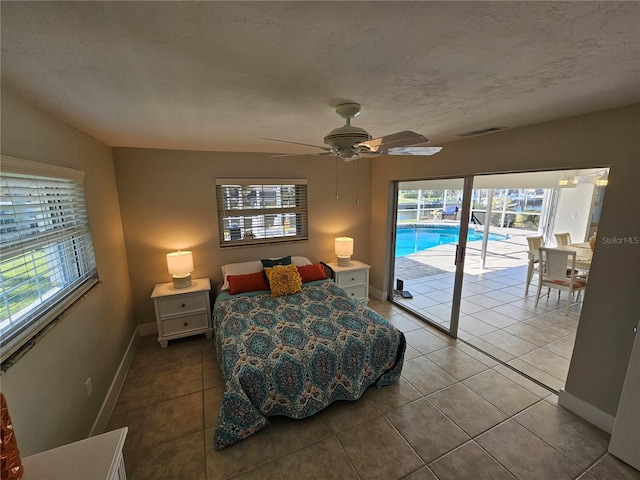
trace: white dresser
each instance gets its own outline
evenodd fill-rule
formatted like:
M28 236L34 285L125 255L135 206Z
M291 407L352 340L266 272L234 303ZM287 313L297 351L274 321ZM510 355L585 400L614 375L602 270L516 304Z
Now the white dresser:
M370 266L357 260L351 260L350 266L338 266L336 262L326 264L334 271L334 280L336 284L344 289L349 295L354 297L367 305L369 298L369 272Z
M197 334L205 333L208 339L212 337L210 297L211 284L208 278L193 279L190 288L176 289L172 283L159 284L154 287L151 297L154 301L158 333L158 341L162 347L166 347L169 340L175 339Z
M64 479L75 480L126 480L125 466L122 451L128 429L124 427L119 429L26 457L22 459L24 470L23 480L59 480Z

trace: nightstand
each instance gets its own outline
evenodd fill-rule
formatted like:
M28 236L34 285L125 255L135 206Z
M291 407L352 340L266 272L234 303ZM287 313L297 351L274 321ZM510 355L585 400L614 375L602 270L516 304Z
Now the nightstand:
M158 333L158 341L162 347L167 347L169 340L205 333L208 339L212 337L212 333L210 297L211 284L209 278L193 279L190 288L176 289L172 283L159 284L154 287L151 297L154 301Z
M24 470L23 480L54 480L65 479L126 480L125 464L122 452L128 428L123 428L112 431L30 456L22 459Z
M334 280L337 285L341 287L351 296L361 301L362 303L367 304L369 295L369 272L370 266L359 261L355 260L351 260L350 266L339 266L334 262L326 264L334 271Z

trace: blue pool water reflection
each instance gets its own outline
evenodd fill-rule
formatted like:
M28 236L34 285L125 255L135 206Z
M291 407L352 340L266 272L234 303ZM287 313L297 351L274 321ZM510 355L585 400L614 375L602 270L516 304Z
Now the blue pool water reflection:
M416 228L407 228L399 227L396 232L396 257L401 257L443 244L458 242L459 236L459 226L455 225L447 226L439 226L424 226ZM469 230L468 234L467 241L481 240L483 235L482 231ZM495 234L489 233L489 240L503 240L509 238L505 235Z

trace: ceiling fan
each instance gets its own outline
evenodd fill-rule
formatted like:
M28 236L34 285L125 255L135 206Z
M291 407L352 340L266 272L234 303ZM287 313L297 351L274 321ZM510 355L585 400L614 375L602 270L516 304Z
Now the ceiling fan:
M356 160L363 155L432 155L438 153L443 147L432 147L424 146L430 141L422 135L411 131L403 131L380 137L374 138L364 129L350 124L352 119L360 114L361 105L357 103L344 103L336 106L336 113L346 121L345 125L334 129L324 137L324 143L329 147L276 139L262 138L266 140L320 148L318 155L335 155L346 161Z

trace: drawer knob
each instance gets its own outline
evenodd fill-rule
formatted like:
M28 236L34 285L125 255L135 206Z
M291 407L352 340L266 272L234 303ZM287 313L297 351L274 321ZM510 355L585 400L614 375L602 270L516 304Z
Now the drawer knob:
M181 306L182 308L186 307L186 305L184 302Z
M184 322L183 326L186 326L184 327L188 326L188 322Z
M355 281L355 278L353 277L352 276L351 281Z

